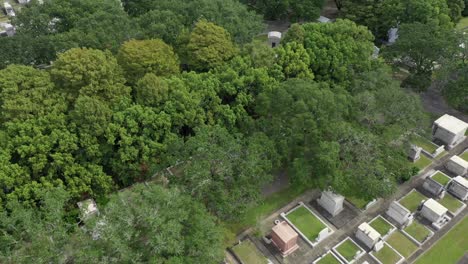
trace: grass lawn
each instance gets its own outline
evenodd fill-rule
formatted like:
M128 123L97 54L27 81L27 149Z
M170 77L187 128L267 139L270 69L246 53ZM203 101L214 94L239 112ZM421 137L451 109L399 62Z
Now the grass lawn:
M416 145L422 148L426 151L432 154L433 153L437 150L437 146L434 144L429 140L420 136L414 136L411 138L411 142Z
M358 246L349 239L348 239L338 247L336 249L342 257L344 257L348 262L352 261L358 250L359 251L360 250Z
M256 264L264 264L268 263L266 258L261 254L253 243L249 240L245 240L240 244L233 247L233 250L236 255L243 263Z
M438 159L446 155L447 153L448 155L448 152L444 150L445 151L443 151L436 156L435 159Z
M423 243L426 239L431 233L431 232L428 228L416 221L413 221L408 227L404 228L404 231L414 238L416 240L421 243Z
M368 224L383 236L387 234L393 227L385 220L380 216Z
M418 264L455 264L468 250L468 218L466 215L463 220L454 227L431 248L420 257L415 263Z
M355 206L360 209L364 210L366 206L370 201L371 200L367 200L353 197L347 197L345 198Z
M461 158L467 161L468 161L468 151L465 152L460 155Z
M255 226L257 222L269 215L280 208L286 205L293 200L304 193L306 190L305 188L289 187L289 188L273 194L267 197L257 206L251 208L247 210L244 216L239 221L226 223L225 225L233 234L237 234L241 232L251 226Z
M437 172L436 174L431 177L434 180L444 186L451 180L451 178L441 172Z
M342 264L330 253L326 254L322 259L321 258L319 262L316 263L321 264Z
M463 204L461 201L451 195L447 193L442 199L438 200L439 203L448 209L451 213L455 213Z
M465 17L463 18L457 23L456 28L459 29L463 29L467 27L468 27L468 17Z
M399 231L392 233L389 237L386 242L390 245L402 255L406 258L407 258L413 254L418 248L418 246L404 235L404 234Z
M297 228L312 242L314 242L318 235L326 226L314 215L307 209L303 206L299 207L292 212L287 215L287 217L291 222Z
M432 160L430 159L426 156L422 154L421 154L419 159L416 162L412 163L412 164L420 170L424 169L432 163Z
M403 206L405 207L411 212L415 212L420 204L422 200L427 200L428 198L422 194L417 191L413 189L411 192L398 202Z
M386 244L384 244L384 246L380 251L371 253L378 259L378 260L384 264L394 264L398 262L401 258L398 254L397 252L396 252Z

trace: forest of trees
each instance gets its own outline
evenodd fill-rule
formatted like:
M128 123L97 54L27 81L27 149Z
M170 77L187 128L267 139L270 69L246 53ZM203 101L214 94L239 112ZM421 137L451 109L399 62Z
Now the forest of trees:
M225 223L240 221L247 210L261 202L261 188L272 182L278 171L286 172L291 186L331 189L344 195L367 199L389 196L398 185L416 173L406 157L408 135L422 133L430 124L417 93L436 77L452 105L467 112L467 90L468 54L461 44L467 44L467 35L452 29L464 9L463 1L442 0L376 1L339 0L341 18L332 23L313 23L323 5L323 1L151 0L79 0L45 0L42 5L33 0L12 20L18 34L0 40L0 263L219 263L223 258L226 236ZM278 48L273 49L255 37L265 29L263 18L303 21L292 25ZM93 220L80 222L76 202L94 197L102 214ZM383 58L373 58L374 44L379 44L387 29L399 23L399 42L382 50ZM391 62L408 60L410 77L402 84L394 77ZM146 184L156 172L179 163L176 173L157 183ZM436 75L433 66L436 62L441 66Z

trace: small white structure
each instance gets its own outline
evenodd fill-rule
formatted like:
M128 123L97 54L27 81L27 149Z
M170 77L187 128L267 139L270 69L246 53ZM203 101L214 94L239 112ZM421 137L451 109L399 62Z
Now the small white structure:
M393 201L390 205L386 213L390 218L396 222L401 226L406 226L412 223L413 217L412 213L406 208L396 201Z
M421 215L432 223L433 227L437 228L435 229L440 229L442 225L446 223L447 221L451 219L446 215L448 211L449 210L436 201L434 199L430 198L424 202L422 208L420 212Z
M4 2L4 8L6 12L7 16L11 17L15 17L16 15L16 14L13 8L10 3L6 2Z
M16 33L15 30L15 29L12 24L8 23L1 23L0 21L0 36L12 36Z
M456 156L452 156L449 160L445 165L445 166L447 169L449 171L455 174L455 175L459 175L462 176L468 173L468 161L466 161L458 156L454 155Z
M31 0L17 0L19 4L28 4L30 1Z
M95 203L94 199L88 199L77 203L78 206L81 212L81 219L84 221L92 216L96 214L99 214L99 210L98 210L96 202Z
M421 154L422 148L415 145L411 145L410 151L409 151L408 155L409 159L413 162L417 162L415 161L419 160Z
M398 28L390 28L390 30L388 32L388 44L392 44L395 43L398 38Z
M455 196L460 199L464 201L468 200L468 180L467 180L461 176L457 176L452 180L448 187L448 191Z
M268 37L269 45L273 48L274 48L278 46L280 42L282 37L282 33L277 31L272 31L268 33Z
M369 248L372 249L377 242L381 239L381 235L373 228L366 222L364 222L358 226L358 230L356 232L356 238L358 239Z
M320 23L330 23L331 21L330 19L324 16L321 16L316 20Z
M449 150L465 139L465 133L468 128L468 124L457 118L447 114L445 114L434 122L432 129L433 138L442 141L446 145Z
M317 201L320 206L321 206L328 212L333 216L335 216L340 213L343 209L344 196L339 195L334 193L330 191L325 191L323 192L322 192L321 196Z
M380 53L380 48L378 48L378 47L374 45L374 47L372 57L373 58L375 59L378 58L378 57Z

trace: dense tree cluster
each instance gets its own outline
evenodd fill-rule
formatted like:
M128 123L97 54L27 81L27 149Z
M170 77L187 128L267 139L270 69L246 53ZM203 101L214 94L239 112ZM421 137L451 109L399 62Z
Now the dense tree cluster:
M0 63L0 165L0 261L9 263L52 262L81 263L218 263L223 259L222 222L237 222L247 210L258 203L263 187L273 181L276 170L286 172L291 185L334 190L345 195L368 199L391 195L398 183L412 177L413 169L406 159L406 136L428 125L418 97L402 89L383 60L372 57L374 36L367 28L346 19L340 19L333 23L314 23L294 24L279 47L273 49L261 41L251 39L262 29L259 17L238 1L205 0L201 1L121 1L83 1L50 0L41 5L33 1L17 17L18 35L0 43L0 52L10 51ZM414 72L425 72L435 59L419 46L417 51L405 51L409 35L402 24L401 41L389 50L389 57L414 59ZM76 202L85 198L97 199L101 211L100 215L77 226ZM299 14L310 1L287 1L289 11L301 18L315 19L311 15ZM153 181L156 172L175 164L174 169L156 182L141 184L142 181ZM465 81L461 69L457 79L450 78L450 87ZM457 67L467 60L457 60ZM35 66L46 63L47 69ZM443 40L434 47L443 47ZM421 33L420 38L431 36Z

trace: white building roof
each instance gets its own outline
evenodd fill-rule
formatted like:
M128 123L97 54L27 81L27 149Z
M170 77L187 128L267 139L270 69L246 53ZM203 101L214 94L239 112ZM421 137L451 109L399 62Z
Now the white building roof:
M331 21L330 19L324 16L320 16L317 20L318 22L323 23L327 23Z
M468 124L461 120L457 118L447 114L445 114L435 121L434 123L438 126L454 134L457 134L467 129L468 129Z
M272 38L280 38L282 37L282 33L277 31L271 31L268 33L268 37L269 39Z
M448 209L446 208L436 201L434 199L430 198L424 202L423 206L429 209L433 212L440 216L441 216L447 213Z
M368 236L368 237L374 241L380 238L381 235L373 228L366 222L363 222L363 223L359 225L358 229Z
M467 180L461 176L455 176L457 177L453 178L453 182L454 181L458 183L468 189L468 180Z
M468 161L467 161L456 155L455 155L451 157L450 160L451 161L457 164L458 164L463 167L466 168L468 167Z

